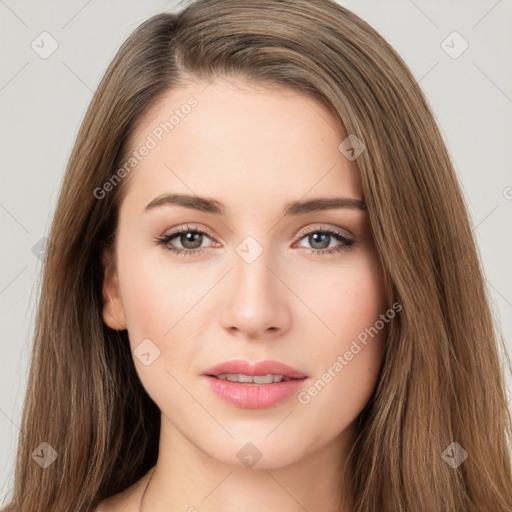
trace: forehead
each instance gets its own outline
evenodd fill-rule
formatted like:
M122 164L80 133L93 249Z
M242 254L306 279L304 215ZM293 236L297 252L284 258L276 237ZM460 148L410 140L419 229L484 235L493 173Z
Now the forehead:
M331 112L311 98L291 89L277 86L259 86L243 82L217 79L211 83L192 83L170 91L160 98L138 125L130 142L131 151L137 151L144 146L150 148L132 170L126 201L146 204L158 194L175 191L217 197L225 204L239 205L270 203L277 206L307 195L342 195L361 199L360 182L356 164L345 157L337 147L347 137L340 124Z

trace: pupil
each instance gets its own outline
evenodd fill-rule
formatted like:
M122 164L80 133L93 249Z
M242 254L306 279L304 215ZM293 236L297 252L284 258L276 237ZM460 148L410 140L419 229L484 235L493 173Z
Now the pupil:
M183 246L187 249L194 249L200 247L202 244L202 234L201 234L197 232L189 232L189 233L182 235L182 239L181 242ZM199 237L195 240L194 241L194 237ZM193 245L188 245L190 243ZM199 239L199 243L197 243L198 241Z
M322 233L315 233L309 236L310 240L309 240L312 247L316 249L323 249L328 247L329 245L329 239L330 235ZM320 246L315 246L316 243L320 244Z

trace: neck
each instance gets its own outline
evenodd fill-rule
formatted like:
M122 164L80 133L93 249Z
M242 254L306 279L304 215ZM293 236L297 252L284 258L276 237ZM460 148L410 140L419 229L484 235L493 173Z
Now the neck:
M232 465L230 460L220 461L191 443L162 414L162 422L159 455L158 461L152 472L141 498L140 507L141 512L153 512L183 510L194 512L206 512L215 511L232 512L239 511L242 503L245 512L255 512L263 509L269 512L303 512L307 510L322 510L326 512L352 512L353 503L350 494L343 492L342 482L350 481L351 471L348 454L354 438L353 425L337 437L317 450L311 449L300 458L285 465L269 462L264 465L264 457L253 467L244 467L237 458ZM343 475L343 466L346 461L346 471Z

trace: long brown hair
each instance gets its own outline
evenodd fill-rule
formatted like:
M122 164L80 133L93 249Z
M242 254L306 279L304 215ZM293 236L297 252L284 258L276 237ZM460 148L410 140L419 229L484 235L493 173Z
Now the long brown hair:
M132 485L157 462L160 412L141 385L133 364L127 332L110 330L102 320L102 279L101 250L112 243L120 201L130 179L124 179L100 200L94 192L112 178L130 150L130 140L138 121L164 93L191 80L210 81L217 76L236 77L257 83L277 84L298 90L331 109L347 134L354 134L366 147L357 162L390 304L398 302L403 309L390 324L381 373L373 395L360 416L358 436L353 451L353 492L356 512L465 511L512 512L511 421L498 349L500 338L493 323L481 267L466 208L450 158L428 104L412 74L393 48L372 28L353 13L330 0L198 0L178 13L157 14L139 26L121 47L97 89L77 137L64 178L49 238L36 324L33 354L19 442L13 496L5 511L22 512L46 510L54 512L89 511L103 499ZM57 460L44 470L31 456L44 441L58 453ZM447 449L453 458L454 441L468 453L467 459L455 469L442 457Z

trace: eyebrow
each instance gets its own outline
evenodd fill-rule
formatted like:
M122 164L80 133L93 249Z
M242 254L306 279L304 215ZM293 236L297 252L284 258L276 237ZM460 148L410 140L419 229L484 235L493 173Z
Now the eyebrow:
M174 194L164 194L154 199L145 207L144 213L160 206L179 206L200 211L217 215L225 215L226 211L225 205L215 199L193 195L172 193ZM335 198L320 198L303 201L294 201L286 204L284 210L283 216L296 216L319 211L342 208L362 210L363 211L367 210L366 204L362 201L357 199L351 198L333 197Z

